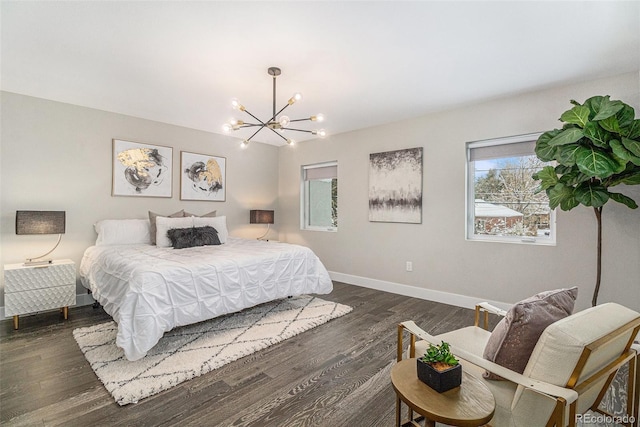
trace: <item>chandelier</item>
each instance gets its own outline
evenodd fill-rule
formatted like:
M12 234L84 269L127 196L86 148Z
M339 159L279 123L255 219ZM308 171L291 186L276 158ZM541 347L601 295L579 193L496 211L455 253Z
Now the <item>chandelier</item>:
M310 130L289 127L293 123L305 121L322 122L325 117L321 114L317 114L306 118L292 119L285 115L280 115L285 109L302 99L301 93L295 93L280 110L276 112L276 79L281 73L280 68L274 67L269 67L267 73L273 77L273 114L268 120L262 121L249 111L236 98L232 99L232 104L233 108L247 114L257 121L257 123L246 122L242 120L233 119L223 125L223 131L226 133L244 128L248 128L257 127L257 130L248 138L241 143L244 149L249 143L258 133L264 129L268 129L284 140L291 146L296 141L283 135L284 131L293 131L310 133L322 138L326 136L326 132L324 129Z

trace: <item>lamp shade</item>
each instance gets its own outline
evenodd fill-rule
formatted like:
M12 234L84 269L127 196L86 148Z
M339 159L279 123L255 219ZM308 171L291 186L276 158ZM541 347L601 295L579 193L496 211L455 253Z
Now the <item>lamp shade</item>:
M274 224L274 210L250 210L250 224Z
M16 211L16 235L41 234L65 234L65 222L66 211Z

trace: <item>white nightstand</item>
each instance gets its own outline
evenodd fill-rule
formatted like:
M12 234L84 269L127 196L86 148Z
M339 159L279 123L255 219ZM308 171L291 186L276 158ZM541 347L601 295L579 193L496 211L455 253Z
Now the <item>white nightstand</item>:
M66 259L54 261L50 264L34 266L26 266L22 264L8 264L4 266L5 289L5 317L13 316L14 330L19 328L19 315L33 313L52 309L61 308L66 320L68 316L68 307L75 305L76 274L75 263L71 260Z

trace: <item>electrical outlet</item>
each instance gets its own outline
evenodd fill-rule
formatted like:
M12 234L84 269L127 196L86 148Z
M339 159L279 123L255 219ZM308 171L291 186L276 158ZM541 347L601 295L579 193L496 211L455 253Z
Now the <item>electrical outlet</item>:
M407 261L406 264L406 271L408 272L412 272L413 270L413 266L411 261Z

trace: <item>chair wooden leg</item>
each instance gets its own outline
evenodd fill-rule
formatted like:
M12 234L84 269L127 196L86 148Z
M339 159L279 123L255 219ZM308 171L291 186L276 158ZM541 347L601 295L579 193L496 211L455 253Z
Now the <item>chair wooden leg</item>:
M635 361L635 379L631 385L632 377L630 368L630 375L629 374L630 385L629 389L632 390L633 396L633 417L636 423L640 424L640 366L640 354L636 354ZM631 365L632 360L630 363L630 367L631 369Z
M404 327L400 324L399 326L398 324L397 341L397 361L400 362L403 358L403 337Z

